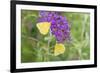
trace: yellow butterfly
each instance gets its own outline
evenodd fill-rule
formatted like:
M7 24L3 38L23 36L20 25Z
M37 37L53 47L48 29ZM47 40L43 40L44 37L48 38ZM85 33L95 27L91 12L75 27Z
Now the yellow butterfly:
M41 34L46 35L48 32L50 28L51 23L49 22L39 22L41 23L37 23L37 25L36 25L39 30Z
M54 55L57 56L64 53L65 49L65 46L64 45L60 43L61 44L56 44L54 50Z

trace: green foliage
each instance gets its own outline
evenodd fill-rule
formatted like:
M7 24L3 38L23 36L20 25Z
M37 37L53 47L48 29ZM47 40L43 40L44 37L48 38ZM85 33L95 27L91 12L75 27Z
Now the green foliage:
M54 61L60 61L77 60L85 60L90 59L90 14L86 13L80 13L76 12L78 13L72 12L64 12L63 15L66 16L67 19L69 23L71 31L70 30L71 36L71 41L64 43L66 49L64 53L60 55L56 56L53 55L54 51L54 47L56 43L56 40L54 36L53 35L49 36L49 34L45 35L47 36L41 35L36 26L37 22L38 19L37 19L39 15L38 16L38 11L26 10L22 10L21 13L21 25L22 23L21 28L21 62L25 62L23 63L30 62L37 62ZM47 45L49 44L49 46ZM49 40L49 43L48 42Z

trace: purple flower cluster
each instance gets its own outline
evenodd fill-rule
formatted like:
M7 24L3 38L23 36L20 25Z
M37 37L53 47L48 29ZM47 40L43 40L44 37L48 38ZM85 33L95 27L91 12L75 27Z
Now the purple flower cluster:
M51 22L51 28L50 26L51 33L55 36L58 43L63 43L64 41L69 39L70 37L70 30L68 22L66 18L66 17L61 15L61 12L47 11L41 11L39 12L39 16L40 16L38 21L41 22Z
M49 11L41 11L40 10L39 15L40 16L38 22L45 22L43 21L47 22L45 21L50 22L53 20L57 20L56 19L60 14L60 12L55 12L51 11L53 12Z

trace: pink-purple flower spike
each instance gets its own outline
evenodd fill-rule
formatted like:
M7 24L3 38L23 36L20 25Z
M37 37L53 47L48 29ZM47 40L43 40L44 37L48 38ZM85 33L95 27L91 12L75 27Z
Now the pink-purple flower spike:
M39 14L40 18L39 16L38 22L51 22L51 27L50 25L51 32L56 38L57 42L59 43L63 43L65 41L70 39L70 28L67 20L66 17L61 15L61 12L47 11L40 11Z

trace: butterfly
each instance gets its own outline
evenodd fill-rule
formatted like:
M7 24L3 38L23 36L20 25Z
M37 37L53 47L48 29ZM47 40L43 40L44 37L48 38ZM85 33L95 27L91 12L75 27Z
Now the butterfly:
M59 43L60 44L56 44L54 50L54 56L57 56L64 53L65 51L65 46L63 44Z
M36 25L41 34L46 35L49 31L51 23L49 22L38 22L40 23L36 23L38 24Z

